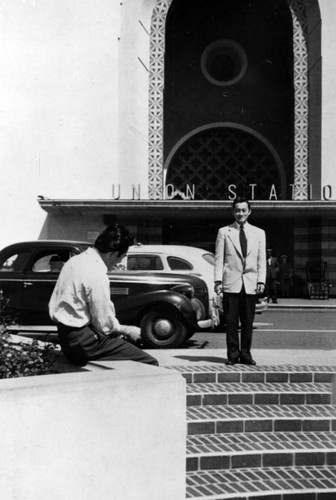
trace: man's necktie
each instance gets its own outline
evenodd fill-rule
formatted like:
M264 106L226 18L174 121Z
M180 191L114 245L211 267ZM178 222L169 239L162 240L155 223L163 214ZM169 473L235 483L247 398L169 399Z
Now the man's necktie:
M240 243L243 257L246 258L247 250L247 241L246 236L243 225L241 225L240 228Z

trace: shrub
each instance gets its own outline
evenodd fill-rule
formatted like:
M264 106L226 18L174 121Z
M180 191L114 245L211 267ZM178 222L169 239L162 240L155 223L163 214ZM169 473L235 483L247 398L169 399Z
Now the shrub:
M50 356L50 352L54 349L54 346L50 344L41 345L38 341L34 340L30 343L20 342L12 342L10 334L2 333L0 337L0 379L39 375L51 373L56 373L53 367L55 362Z
M13 322L11 318L4 313L4 308L1 308L0 313L0 379L39 375L51 373L56 373L53 367L55 362L52 358L51 353L56 347L51 344L44 344L35 340L19 341L17 337L11 335L6 331L6 327Z

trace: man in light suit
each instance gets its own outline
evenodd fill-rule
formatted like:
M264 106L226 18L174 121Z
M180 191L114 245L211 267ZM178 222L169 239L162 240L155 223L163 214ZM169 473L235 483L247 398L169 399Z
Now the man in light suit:
M250 365L256 364L251 355L252 335L256 301L256 294L261 294L265 291L266 273L266 251L265 232L261 229L248 223L247 220L251 213L250 201L245 198L237 197L233 202L233 215L235 220L233 224L219 229L216 242L215 261L215 292L223 295L223 304L226 317L227 333L227 364L232 365L239 363ZM241 340L239 344L239 333L238 335L239 319L241 326Z

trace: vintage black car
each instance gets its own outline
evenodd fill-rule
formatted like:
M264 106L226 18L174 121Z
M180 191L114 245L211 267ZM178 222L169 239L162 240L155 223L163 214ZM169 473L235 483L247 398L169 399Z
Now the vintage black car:
M143 343L145 347L163 348L179 346L200 327L210 326L208 294L205 282L196 276L165 273L130 271L109 271L111 296L116 308L117 317L121 323L141 326ZM11 328L19 331L34 326L41 330L50 331L51 320L48 313L48 302L63 264L71 257L92 246L87 242L44 240L39 240L13 244L0 251L0 289L2 308L2 313L10 317L13 324Z

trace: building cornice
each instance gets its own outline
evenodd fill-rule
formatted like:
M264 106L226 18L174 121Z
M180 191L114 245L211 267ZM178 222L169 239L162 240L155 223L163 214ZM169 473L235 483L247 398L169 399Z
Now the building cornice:
M97 215L101 214L128 215L159 216L172 216L182 212L189 217L195 216L199 217L201 212L207 217L214 213L218 214L219 211L227 210L231 211L232 201L194 200L143 200L79 199L51 199L42 197L38 197L38 202L42 209L48 213L54 215ZM257 201L251 201L252 210L256 210L258 214L264 217L273 217L279 215L285 217L308 216L336 216L336 200L322 201L287 201L259 200Z

